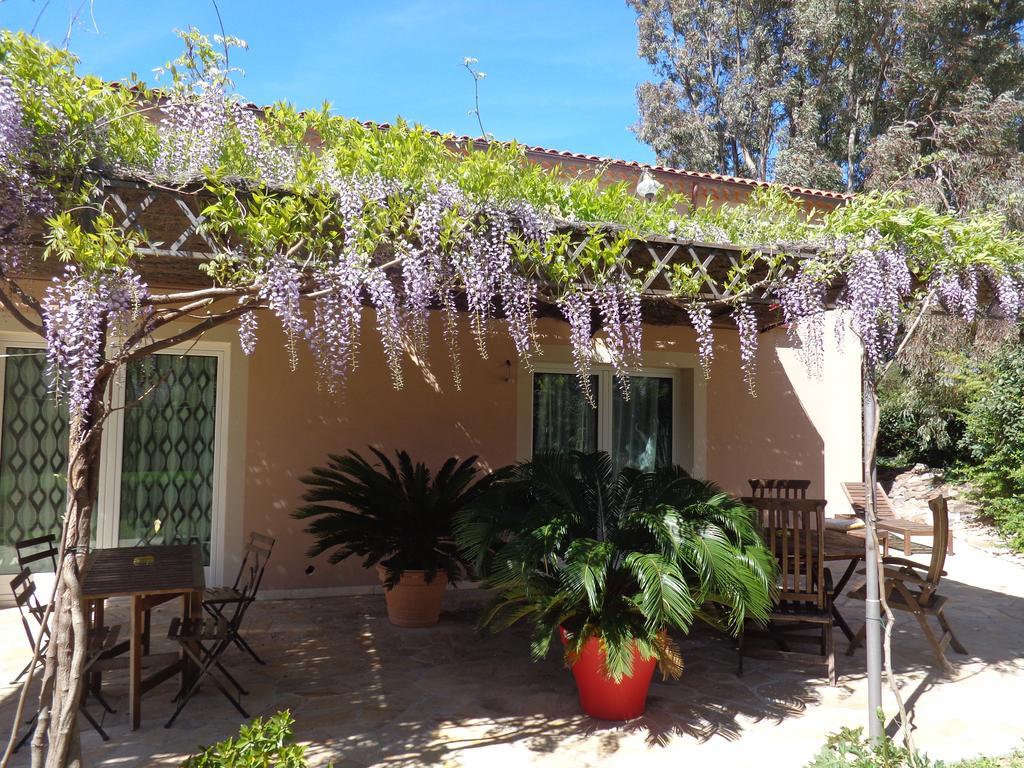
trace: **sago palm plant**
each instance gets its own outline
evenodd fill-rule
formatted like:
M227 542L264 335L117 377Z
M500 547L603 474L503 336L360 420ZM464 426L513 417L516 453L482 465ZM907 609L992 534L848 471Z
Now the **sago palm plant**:
M307 504L294 512L293 518L312 520L305 530L316 539L307 553L311 558L330 551L329 562L336 564L353 555L364 557L365 568L381 563L388 571L385 586L390 590L407 570L426 571L425 579L431 582L439 570L445 572L450 582L462 575L464 563L453 539L452 528L455 514L476 497L489 482L488 478L477 480L476 455L460 462L455 458L449 458L434 476L423 463L413 463L406 451L397 452L397 466L383 452L371 447L380 464L376 467L353 450L344 455L330 454L327 466L314 468L311 475L301 479L309 487L303 497Z
M498 594L481 618L481 625L496 632L526 618L533 622L532 651L535 658L544 658L559 627L567 633L566 660L570 664L591 637L598 637L605 652L605 672L616 681L632 673L634 641L642 658L657 657L664 675L679 676L682 658L666 630L688 631L697 618L736 635L747 619L766 622L774 597L776 564L757 533L751 510L713 485L691 478L680 466L646 472L626 468L617 473L607 452L538 454L534 459L500 470L488 491L461 513L455 526L460 545Z

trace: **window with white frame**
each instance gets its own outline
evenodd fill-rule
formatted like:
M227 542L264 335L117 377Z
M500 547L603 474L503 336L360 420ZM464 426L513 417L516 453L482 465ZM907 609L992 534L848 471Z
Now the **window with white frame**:
M193 349L188 354L168 353L130 364L113 388L113 404L117 407L106 427L100 474L100 497L92 527L95 546L130 546L147 543L198 542L203 549L205 566L211 565L215 523L221 513L218 465L225 356L215 349ZM45 350L35 342L0 340L0 404L0 573L16 571L14 544L25 538L58 532L65 502L67 441L67 409L55 403L47 387Z
M539 367L531 373L530 412L531 453L556 450L607 451L613 458L617 468L627 466L645 470L676 464L692 467L693 449L692 419L693 405L692 371L685 369L642 369L628 380L628 398L610 368L596 367L590 379L593 402L588 400L572 367L553 365Z

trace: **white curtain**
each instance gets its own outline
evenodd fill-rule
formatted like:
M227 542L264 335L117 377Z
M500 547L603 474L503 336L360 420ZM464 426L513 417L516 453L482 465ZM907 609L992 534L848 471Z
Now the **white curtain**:
M634 376L629 379L629 400L625 399L621 390L617 386L613 396L612 430L613 434L611 452L618 469L627 466L647 471L672 464L672 378Z
M597 411L584 395L575 374L534 373L533 420L533 453L561 450L578 450L588 452L597 451ZM598 387L598 376L591 376L591 390L596 394Z

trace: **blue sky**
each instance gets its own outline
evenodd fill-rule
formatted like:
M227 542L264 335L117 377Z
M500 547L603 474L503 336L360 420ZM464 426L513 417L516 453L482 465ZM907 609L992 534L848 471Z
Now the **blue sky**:
M246 70L237 87L245 98L261 104L285 99L301 107L313 107L330 100L335 112L365 120L390 121L397 115L445 132L479 134L472 109L473 81L461 65L464 56L475 56L487 77L481 84L481 110L486 130L500 139L517 139L523 143L642 161L654 160L652 150L636 141L628 127L636 120L635 85L650 76L650 67L636 56L635 15L623 0L509 0L502 2L452 0L304 1L219 0L227 33L247 40L250 50L234 55L231 63ZM4 0L0 2L0 26L29 30L42 11L36 34L58 44L64 39L71 10L84 8L69 45L82 61L81 70L117 80L133 72L152 83L154 69L181 51L172 30L194 25L211 34L219 30L210 0L94 0L95 31L84 0Z

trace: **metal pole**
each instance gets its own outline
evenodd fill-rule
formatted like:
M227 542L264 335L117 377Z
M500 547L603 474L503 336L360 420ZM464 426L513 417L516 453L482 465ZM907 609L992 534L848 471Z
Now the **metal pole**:
M875 401L873 385L865 368L862 372L863 400L863 473L865 485L865 523L867 527L865 539L866 587L865 611L866 631L865 642L868 684L868 732L873 743L880 740L883 734L881 722L878 715L881 707L882 667L881 617L879 591L876 515L876 496L875 491L877 479L875 459Z

